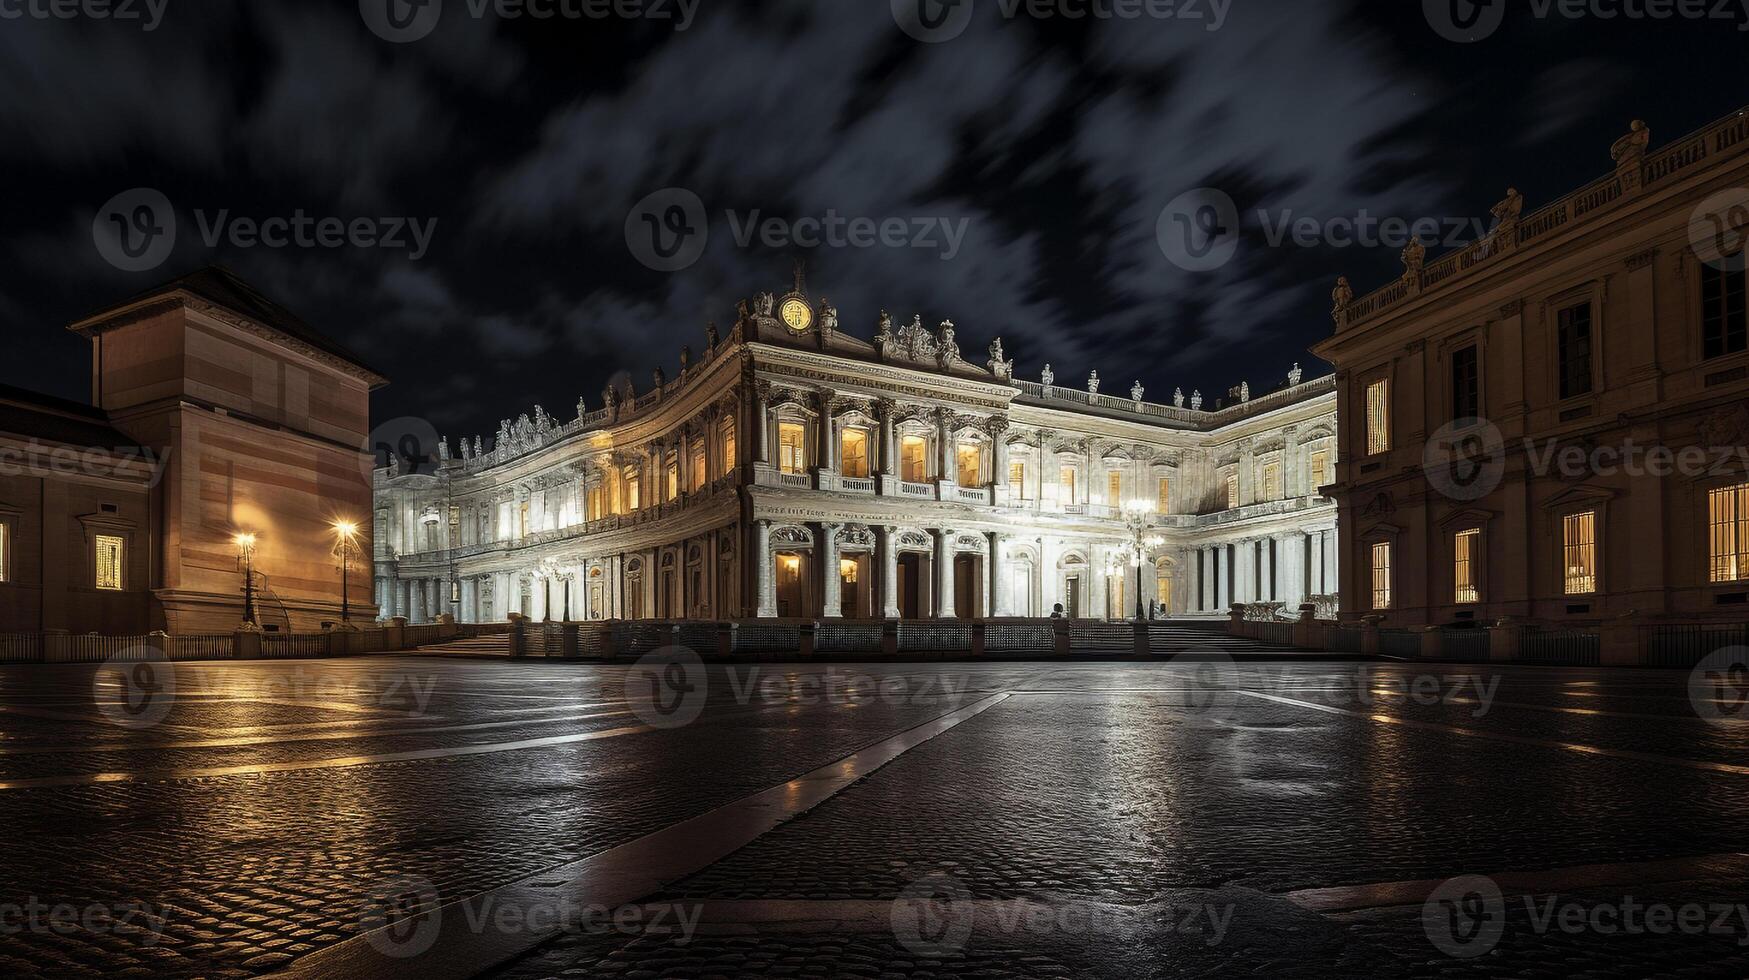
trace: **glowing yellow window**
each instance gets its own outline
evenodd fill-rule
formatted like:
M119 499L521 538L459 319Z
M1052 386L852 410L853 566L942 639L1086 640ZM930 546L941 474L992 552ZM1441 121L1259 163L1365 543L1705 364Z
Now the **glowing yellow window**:
M702 445L694 450L692 458L692 487L695 491L704 488L708 483L706 455Z
M1367 386L1366 394L1367 452L1371 455L1387 452L1390 448L1389 379L1380 379Z
M1734 486L1710 491L1708 498L1710 541L1710 580L1718 584L1749 580L1749 483Z
M1011 461L1008 470L1008 482L1012 497L1018 500L1027 499L1026 486L1026 476L1025 463L1021 461Z
M1454 541L1454 575L1455 589L1454 602L1462 604L1479 602L1479 594L1476 572L1479 555L1480 529L1467 529L1456 534Z
M595 487L589 490L587 494L586 519L590 521L596 521L602 519L603 515L604 497L603 488Z
M666 469L666 499L670 501L677 499L679 492L679 466L677 457L670 456Z
M0 582L8 581L8 574L11 542L9 536L10 526L4 523L0 523Z
M1157 512L1161 514L1170 514L1170 482L1168 478L1159 478L1157 488L1157 500L1156 504Z
M1074 466L1064 466L1060 468L1059 481L1059 500L1062 505L1072 505L1077 503L1076 470Z
M1107 503L1113 507L1121 507L1123 503L1122 496L1122 474L1120 470L1109 470L1107 484Z
M1596 542L1596 512L1589 511L1565 516L1563 520L1564 592L1569 595L1593 594L1597 588Z
M870 471L868 448L869 436L866 429L844 429L841 438L841 471L843 476L855 478L868 478Z
M1391 575L1392 547L1389 542L1376 542L1371 547L1371 568L1372 608L1376 610L1390 609L1392 605Z
M1327 485L1331 482L1328 451L1320 450L1312 453L1310 459L1312 485L1314 489Z
M119 591L124 589L124 576L126 543L124 538L117 536L98 535L95 540L95 587L100 590Z
M799 474L806 472L805 443L805 426L799 423L779 423L779 460L781 473Z
M641 508L641 478L635 470L627 471L625 486L625 500L630 511L635 511Z
M1268 463L1263 470L1263 500L1270 501L1281 499L1283 490L1282 485L1282 469L1280 463Z
M981 447L976 444L964 443L956 446L957 468L957 484L962 487L978 487L982 485L981 471L982 457Z
M923 436L910 435L903 437L901 443L901 479L906 482L919 483L926 482L928 478L927 451L927 441Z
M722 471L721 475L727 475L733 472L737 463L737 452L735 420L729 417L722 425Z
M1226 505L1228 509L1234 509L1240 507L1240 500L1238 478L1235 474L1227 477L1225 481L1225 487Z

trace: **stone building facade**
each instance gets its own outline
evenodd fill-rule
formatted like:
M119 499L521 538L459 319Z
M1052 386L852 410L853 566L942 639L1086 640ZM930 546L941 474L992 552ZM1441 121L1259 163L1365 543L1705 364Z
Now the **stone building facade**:
M1749 325L1742 243L1749 216L1749 112L1741 111L1654 151L1649 129L1638 121L1609 149L1613 168L1597 181L1532 212L1514 190L1492 210L1498 222L1489 237L1432 261L1411 245L1400 280L1358 299L1343 279L1334 293L1336 332L1314 350L1337 366L1341 452L1334 494L1341 507L1342 592L1349 612L1378 615L1388 625L1493 621L1506 617L1579 624L1742 618L1749 599L1749 478L1743 447L1749 440Z
M700 354L682 351L678 377L656 373L649 391L611 390L564 422L542 410L502 423L495 438L443 442L431 462L397 459L375 477L376 589L383 615L493 622L516 612L537 621L623 619L1041 617L1060 603L1073 618L1129 618L1140 604L1144 614L1219 615L1234 601L1278 601L1292 607L1309 595L1333 593L1337 572L1334 504L1316 491L1336 471L1334 379L1303 380L1297 366L1275 390L1251 398L1248 385L1206 409L1201 393L1150 403L1138 381L1126 397L1100 393L1097 373L1083 385L1059 385L1046 364L1040 381L1019 381L998 340L980 365L962 356L951 320L932 330L918 317L899 327L883 312L869 341L841 330L835 308L810 298L799 278L792 292L746 300L727 335L708 329Z

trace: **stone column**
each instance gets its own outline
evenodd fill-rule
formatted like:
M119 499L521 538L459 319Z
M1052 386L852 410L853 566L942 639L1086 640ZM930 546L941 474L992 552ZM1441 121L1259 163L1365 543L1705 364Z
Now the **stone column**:
M820 523L818 527L818 545L816 551L820 558L822 581L822 618L842 618L842 585L839 569L838 532L842 525L831 523Z
M830 395L820 394L816 399L819 416L817 430L818 442L816 456L816 464L820 470L834 470L834 422Z
M1008 487L1009 450L1005 436L1000 436L994 439L993 451L992 478L991 482L994 489Z
M944 409L938 409L936 414L939 448L939 470L936 478L941 482L952 482L956 481L953 435L951 429L952 416L950 412Z
M1334 594L1339 592L1339 531L1327 528L1323 533L1325 543L1323 556L1324 566L1324 587L1321 594Z
M771 462L770 446L771 436L769 424L771 385L762 382L755 385L754 437L756 446L756 462L768 464Z
M1013 616L1013 604L1010 592L1010 584L1003 553L1006 537L998 532L988 532L989 565L988 569L991 586L991 602L987 605L986 614L990 616Z
M893 527L884 525L878 528L882 567L882 617L889 619L897 619L900 615L898 588L898 571L897 532Z
M411 599L411 605L408 620L413 623L425 623L428 619L428 608L426 602L427 596L423 581L408 582Z
M1231 553L1228 545L1217 545L1215 552L1215 604L1214 609L1218 611L1227 609L1232 602L1231 587L1232 580L1231 571Z
M1275 583L1276 576L1275 557L1272 551L1273 537L1265 537L1257 541L1258 557L1258 599L1266 601L1274 601L1278 598Z
M1290 425L1283 428L1284 446L1282 468L1283 497L1290 499L1305 495L1310 492L1307 487L1310 481L1307 461L1300 457L1297 427Z
M771 520L756 520L753 526L757 607L756 614L757 618L776 618L777 614L770 540Z
M955 617L954 536L954 532L949 529L936 529L932 532L937 536L936 547L936 569L937 573L936 604L936 617L946 619Z
M894 414L896 406L888 402L882 402L879 406L881 427L880 432L880 463L878 473L887 476L897 476L899 472L898 462L896 456Z
M1282 567L1280 599L1285 603L1289 611L1296 611L1307 594L1304 576L1306 537L1304 533L1295 532L1278 538L1278 556Z

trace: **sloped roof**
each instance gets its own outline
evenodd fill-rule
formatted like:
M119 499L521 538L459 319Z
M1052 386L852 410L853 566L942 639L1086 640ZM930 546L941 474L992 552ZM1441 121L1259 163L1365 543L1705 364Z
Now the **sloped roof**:
M111 426L104 412L91 406L7 385L0 385L0 432L40 439L67 445L122 450L137 450L141 448L136 441Z
M268 297L253 285L222 266L209 266L113 304L83 318L68 328L86 334L99 327L109 315L153 298L180 291L195 295L233 311L260 325L348 363L386 383L382 375L349 349L311 326L291 311Z

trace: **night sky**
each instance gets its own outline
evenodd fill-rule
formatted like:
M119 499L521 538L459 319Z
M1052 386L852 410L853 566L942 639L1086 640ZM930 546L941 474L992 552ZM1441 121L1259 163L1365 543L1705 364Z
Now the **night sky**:
M660 0L643 19L511 19L450 0L429 37L397 45L375 35L355 0L169 0L154 31L137 22L0 17L0 149L6 172L0 311L12 355L0 362L0 381L74 398L89 396L86 344L62 329L75 317L211 262L227 265L390 376L375 417L424 416L447 434L484 434L538 402L565 420L620 370L645 391L658 364L673 376L682 344L702 347L706 320L729 327L738 298L787 286L795 259L806 260L811 293L832 299L847 331L870 336L879 310L954 322L971 361L999 334L1025 379L1051 361L1060 383L1080 384L1092 367L1119 393L1138 377L1160 401L1177 385L1215 395L1244 380L1267 391L1298 361L1323 374L1304 349L1328 332L1331 284L1345 272L1362 295L1398 273L1398 247L1270 246L1258 215L1439 217L1482 222L1510 184L1525 193L1527 212L1609 170L1608 145L1640 116L1659 146L1747 103L1745 14L1705 21L1571 20L1515 1L1493 35L1469 45L1443 39L1416 0L1361 4L1314 0L1233 0L1218 31L1207 0L1188 18L1128 20L1002 17L1003 0L977 0L962 36L924 44L902 31L887 0L701 1L683 27L676 0ZM428 248L207 246L201 219L291 217L437 220ZM938 233L922 246L816 247L735 241L738 221L826 215L943 222L965 229L954 255ZM1242 241L1232 262L1193 273L1168 262L1155 230L1168 201L1204 185L1229 193L1241 213ZM99 255L91 227L105 201L137 186L160 190L177 211L175 251L154 270L120 272ZM709 213L709 243L694 265L670 274L642 265L627 245L627 215L652 192L676 186L697 194ZM0 0L0 14L33 1Z

